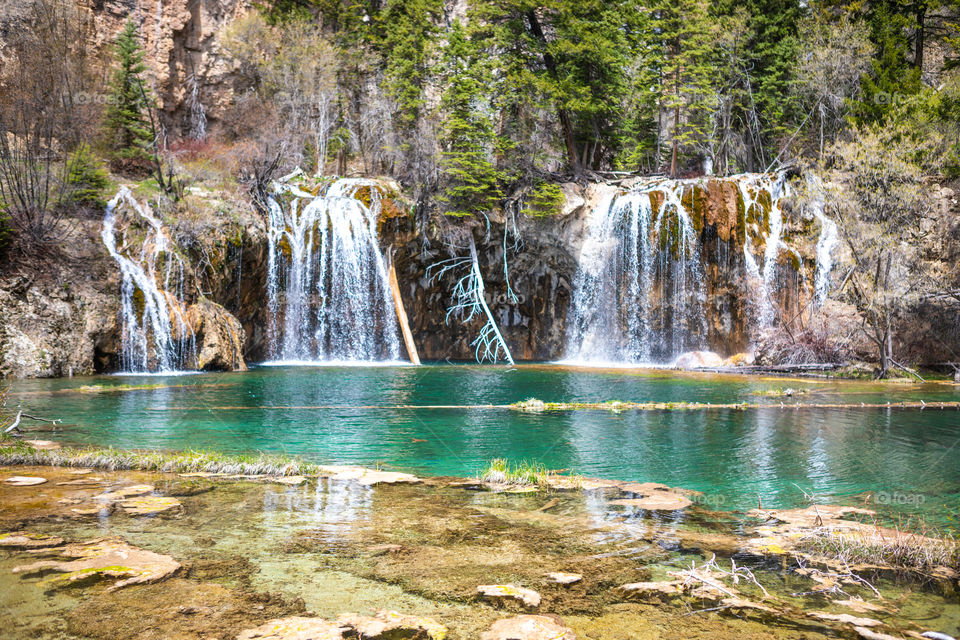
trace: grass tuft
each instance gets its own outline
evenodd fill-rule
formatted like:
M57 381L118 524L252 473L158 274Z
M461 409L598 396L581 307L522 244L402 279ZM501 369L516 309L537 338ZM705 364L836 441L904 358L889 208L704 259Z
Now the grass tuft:
M501 485L518 486L549 486L550 472L543 464L524 460L514 464L505 459L499 458L492 460L480 474L480 480L486 483Z
M872 565L917 571L928 574L939 568L946 568L960 573L960 549L955 538L950 536L928 535L895 529L884 529L877 527L874 531L843 532L822 528L804 537L798 545L798 549L807 553L832 559L846 565Z

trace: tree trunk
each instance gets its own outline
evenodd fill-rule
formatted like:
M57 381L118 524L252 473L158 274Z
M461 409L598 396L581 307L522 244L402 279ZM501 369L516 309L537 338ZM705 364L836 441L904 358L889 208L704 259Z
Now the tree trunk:
M677 173L678 151L678 135L680 124L680 70L678 66L675 72L675 87L674 96L675 100L674 115L674 124L672 136L672 141L671 164L670 173L671 177L676 177Z
M916 33L914 47L914 66L922 71L924 54L925 38L925 14L927 10L927 2L922 1L917 3L915 7Z
M582 169L574 140L572 123L568 111L558 104L558 115L566 148L570 168L576 176L582 175ZM546 49L547 41L540 24L535 9L530 9L526 14L531 34L544 46L543 59L544 65L555 82L559 80L556 63L552 56Z

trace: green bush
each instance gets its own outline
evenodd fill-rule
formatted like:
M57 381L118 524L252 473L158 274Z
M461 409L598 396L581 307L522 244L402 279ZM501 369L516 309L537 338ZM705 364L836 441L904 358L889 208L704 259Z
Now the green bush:
M68 175L67 179L70 187L68 198L70 203L86 207L103 208L106 204L103 195L104 190L110 185L109 174L91 149L89 145L84 143L77 147L70 155L68 159Z
M554 183L541 182L534 187L530 195L526 198L523 213L532 217L541 217L559 214L565 201L565 197L560 187Z

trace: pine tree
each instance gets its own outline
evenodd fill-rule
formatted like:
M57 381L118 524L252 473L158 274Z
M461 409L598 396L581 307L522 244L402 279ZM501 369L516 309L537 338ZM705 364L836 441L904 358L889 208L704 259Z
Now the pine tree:
M717 109L717 98L712 83L717 74L713 37L715 22L709 14L705 0L660 0L657 12L660 24L656 25L664 46L662 90L662 107L670 111L673 123L670 135L670 174L677 175L686 156L697 156L710 125L710 115Z
M408 0L389 4L378 19L382 27L382 48L385 59L384 65L385 89L396 105L395 122L402 133L413 132L425 101L423 93L429 69L428 62L433 51L433 39L437 30L435 21L442 11L442 2L438 0Z
M795 62L799 54L798 26L803 13L800 0L749 0L746 4L752 36L747 44L750 67L750 90L751 108L756 108L760 125L761 147L753 155L765 165L780 152L776 145L781 138L787 138L802 121L804 116L795 93L791 91L796 75Z
M142 75L146 69L143 59L144 55L140 42L137 26L133 21L128 21L124 29L118 37L115 46L117 65L111 80L109 102L105 122L110 159L116 169L138 172L149 171L152 160L151 151L154 145L153 135L144 113L149 106L149 93L144 85Z
M555 114L556 132L565 154L567 168L576 174L614 154L619 141L621 106L630 86L625 67L633 57L631 35L638 12L637 4L624 0L560 0L547 3L534 0L491 0L474 5L473 20L476 30L498 71L495 91L499 108L506 118L519 121L534 110L550 110ZM523 135L524 127L515 124L514 129ZM518 137L515 141L521 145L526 141Z
M443 179L443 191L438 198L444 204L448 215L461 216L486 213L499 204L502 194L499 186L502 176L490 159L495 136L488 112L482 109L485 84L483 69L462 25L456 21L450 31L443 55L443 65L446 76L447 87L441 101L441 109L444 116L442 125L441 142L444 149L440 162Z
M877 123L886 119L896 104L902 102L908 96L917 94L921 88L921 70L911 64L909 43L904 33L911 24L910 16L897 0L884 0L873 3L867 17L871 32L871 39L878 48L878 56L871 60L871 71L861 79L861 99L854 105L853 118L859 124Z

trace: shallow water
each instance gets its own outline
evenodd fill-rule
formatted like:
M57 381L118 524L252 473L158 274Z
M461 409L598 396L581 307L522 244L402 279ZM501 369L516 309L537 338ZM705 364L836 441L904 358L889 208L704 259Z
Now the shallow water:
M333 619L348 611L368 615L383 608L434 618L450 629L450 639L475 638L495 620L519 609L492 606L475 597L478 584L516 584L537 590L544 599L537 612L557 614L584 639L710 637L719 640L739 638L824 638L832 632L815 624L798 629L793 622L758 621L747 615L688 614L712 606L703 602L652 606L628 601L615 590L624 583L665 578L667 572L701 563L713 554L697 542L696 531L735 541L743 524L719 519L699 507L655 517L609 503L603 492L506 495L441 484L366 487L350 481L310 479L300 486L188 479L169 474L93 472L103 481L82 487L57 484L78 477L65 468L0 468L0 477L16 474L46 477L49 483L32 487L0 486L0 532L23 529L79 540L119 535L135 546L171 556L184 567L175 578L107 593L108 580L54 591L44 587L45 576L13 575L12 568L35 559L30 552L0 549L0 626L10 638L185 639L234 638L239 631L287 615L312 615ZM933 629L954 634L960 627L960 609L955 594L936 586L872 579L884 596L877 600L865 587L843 585L847 593L883 604L888 611L871 615L898 629ZM151 483L159 495L178 496L184 512L170 517L133 517L119 512L93 519L72 515L71 505L123 485ZM778 563L766 568L752 560L758 578L774 596L804 609L850 613L831 601L845 596L792 596L816 585ZM550 570L582 573L583 581L565 588L544 579ZM750 599L760 594L744 583L738 587Z
M960 410L897 409L898 401L959 401L960 387L948 384L890 384L686 374L663 370L607 370L524 364L515 368L435 365L420 367L261 367L247 373L142 378L117 376L15 382L9 404L21 403L35 414L64 419L55 429L31 423L31 433L66 443L179 450L199 448L235 453L257 451L292 454L321 463L375 464L425 475L473 476L491 458L527 459L587 476L658 482L703 491L705 504L718 509L801 506L811 495L830 502L851 502L872 491L874 506L897 515L923 515L945 527L954 527L960 507ZM611 400L646 402L762 403L770 408L739 410L731 409L611 412L592 410L532 414L483 406L508 404L531 397L550 402L601 402ZM146 385L160 388L91 393L76 392L83 385ZM889 403L892 408L803 408L808 404ZM802 391L790 397L764 395L787 388Z

